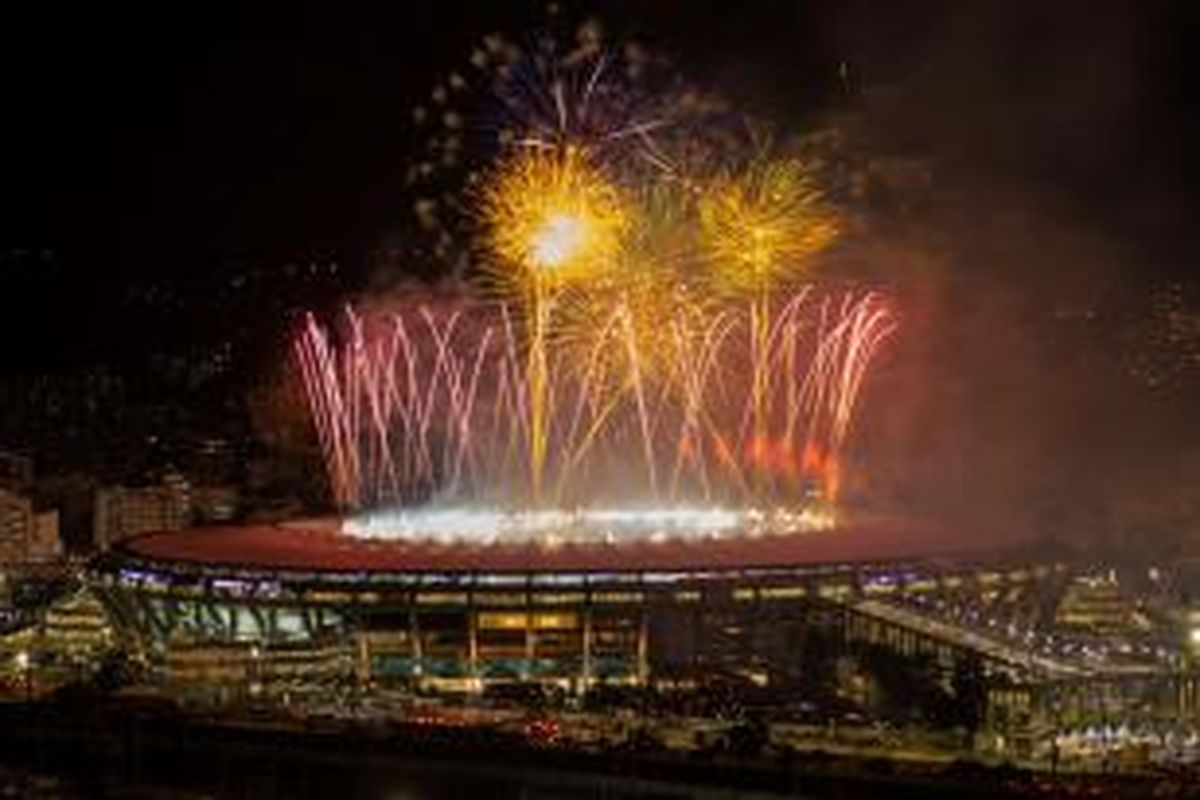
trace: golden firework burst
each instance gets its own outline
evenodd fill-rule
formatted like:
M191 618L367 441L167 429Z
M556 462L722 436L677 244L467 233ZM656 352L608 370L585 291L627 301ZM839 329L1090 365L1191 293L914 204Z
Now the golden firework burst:
M733 291L768 291L780 277L804 272L815 254L826 248L836 237L840 229L838 214L827 202L816 181L801 162L791 159L760 159L741 172L727 172L715 178L698 199L698 213L705 248L711 261L714 276L721 287Z
M486 230L486 242L495 262L493 272L501 291L521 291L533 282L556 286L593 276L611 267L628 224L628 213L620 191L592 163L584 150L576 147L557 149L526 149L518 152L502 162L488 177L481 192L480 211Z

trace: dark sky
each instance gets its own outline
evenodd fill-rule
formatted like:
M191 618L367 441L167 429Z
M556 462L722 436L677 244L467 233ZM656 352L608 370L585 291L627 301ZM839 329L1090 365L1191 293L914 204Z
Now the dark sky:
M0 152L7 211L0 225L0 249L53 249L60 276L38 284L41 295L117 286L132 279L172 279L237 269L240 261L335 256L353 263L392 232L408 212L400 187L410 141L409 110L440 74L460 64L481 35L499 29L518 36L544 18L541 4L445 2L322 5L308 10L297 4L8 4L3 13L2 78L5 110ZM1176 269L1189 244L1197 174L1195 61L1187 45L1199 30L1194 3L770 2L727 4L653 0L594 5L610 27L653 41L676 55L682 68L788 125L807 124L841 108L860 111L885 145L947 161L950 173L980 184L1033 186L1039 202L1155 256L1136 269ZM71 332L88 307L53 320L55 333ZM839 94L838 66L847 63L854 92ZM22 309L41 308L41 297L8 297Z
M498 28L518 35L542 18L539 3L482 4L450 1L437 3L345 4L310 12L287 5L221 8L220 4L105 6L80 11L67 4L17 4L4 12L5 184L12 197L24 199L10 239L91 239L95 248L165 246L192 251L360 244L386 218L411 103L445 70L460 65L473 41ZM775 102L774 113L786 119L815 104L844 59L871 90L902 86L912 145L952 148L997 168L1049 172L1083 194L1104 194L1118 174L1133 190L1178 171L1195 124L1188 40L1196 32L1194 3L972 3L788 2L740 4L736 15L714 4L662 1L597 5L610 26L646 35L677 54L688 72L711 75L744 97Z

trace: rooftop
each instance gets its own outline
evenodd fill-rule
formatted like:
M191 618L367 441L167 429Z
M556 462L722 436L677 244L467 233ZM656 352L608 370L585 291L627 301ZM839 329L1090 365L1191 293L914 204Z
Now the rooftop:
M573 544L551 546L524 544L447 544L359 539L339 534L337 519L320 519L269 525L207 527L181 531L143 534L119 545L127 553L154 561L313 571L419 572L444 571L632 571L731 568L980 557L996 550L994 538L965 534L960 530L893 519L861 521L832 530L740 538L654 542L642 541L619 545Z

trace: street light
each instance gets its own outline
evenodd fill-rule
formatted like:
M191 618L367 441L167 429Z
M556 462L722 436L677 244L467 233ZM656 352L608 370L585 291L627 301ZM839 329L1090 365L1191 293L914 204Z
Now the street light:
M261 662L263 654L259 644L255 643L250 646L249 651L250 661L247 667L248 690L251 696L256 696L260 694L262 690L261 675Z
M26 703L32 701L32 690L31 661L29 653L25 650L20 650L15 657L15 663L17 668L22 674L24 685Z

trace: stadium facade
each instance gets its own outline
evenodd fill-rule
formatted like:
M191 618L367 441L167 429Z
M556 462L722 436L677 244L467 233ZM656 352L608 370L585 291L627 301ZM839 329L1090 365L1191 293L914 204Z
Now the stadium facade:
M794 673L804 638L814 627L836 630L840 636L883 634L865 630L847 610L854 602L893 595L930 593L1034 579L1029 569L981 567L959 537L892 525L866 525L829 532L703 542L553 548L412 544L355 540L337 533L335 522L151 533L125 541L91 566L90 580L127 646L169 683L344 678L370 682L405 681L453 691L479 690L496 683L537 681L577 692L595 685L691 681L697 676L727 675L761 683Z

